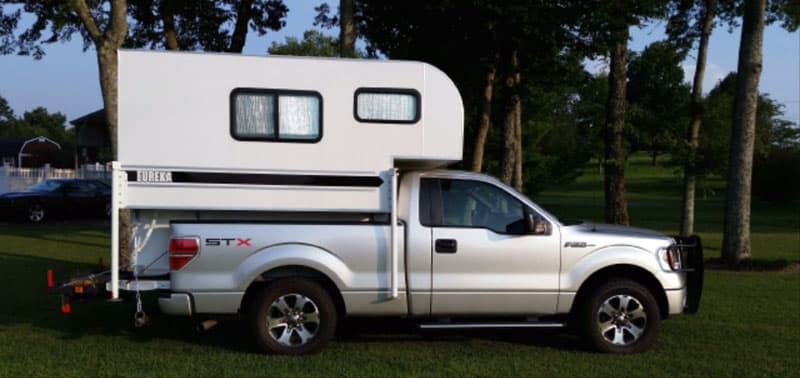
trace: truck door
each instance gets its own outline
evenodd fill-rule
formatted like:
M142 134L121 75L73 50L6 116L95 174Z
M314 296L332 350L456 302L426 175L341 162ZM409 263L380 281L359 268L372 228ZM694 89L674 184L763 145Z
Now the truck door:
M431 213L427 220L432 232L432 294L431 313L445 315L472 314L498 315L513 314L548 314L556 312L560 255L560 238L558 229L504 189L486 182L464 179L422 178L434 181L431 191ZM534 223L534 229L525 226Z

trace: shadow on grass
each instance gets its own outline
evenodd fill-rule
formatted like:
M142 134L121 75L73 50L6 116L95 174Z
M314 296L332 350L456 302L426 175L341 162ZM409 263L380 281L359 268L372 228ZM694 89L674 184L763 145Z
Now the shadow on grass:
M42 329L54 331L64 340L77 340L88 336L121 337L135 343L146 343L159 340L170 340L245 353L259 353L253 341L247 323L237 318L224 319L217 327L202 333L196 331L195 322L191 319L160 314L157 304L157 293L143 293L144 310L151 319L151 324L143 328L134 328L135 297L129 293L123 294L123 303L113 303L100 299L82 301L73 301L71 314L60 314L60 297L46 294L46 271L53 268L57 283L69 279L72 272L86 271L89 266L67 261L0 252L0 274L15 285L11 287L7 285L0 288L0 295L13 305L0 310L0 332L13 324L29 324ZM334 343L428 342L432 343L479 339L569 350L583 350L580 344L573 338L549 331L494 330L490 331L419 331L411 321L391 319L362 319L357 318L343 320Z

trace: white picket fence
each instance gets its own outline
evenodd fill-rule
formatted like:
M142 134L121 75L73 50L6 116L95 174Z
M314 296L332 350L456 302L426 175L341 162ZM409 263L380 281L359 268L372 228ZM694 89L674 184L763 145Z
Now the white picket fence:
M21 191L45 179L70 178L75 178L94 179L109 183L111 178L111 172L110 168L100 164L90 165L83 165L77 170L52 168L47 163L44 167L38 168L17 168L10 165L6 165L0 166L0 194L10 192Z

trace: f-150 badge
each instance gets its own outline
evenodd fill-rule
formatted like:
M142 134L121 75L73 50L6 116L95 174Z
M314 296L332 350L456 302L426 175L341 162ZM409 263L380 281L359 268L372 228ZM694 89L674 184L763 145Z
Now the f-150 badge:
M566 242L564 245L565 248L580 248L593 247L596 245L594 244L588 244L585 242Z

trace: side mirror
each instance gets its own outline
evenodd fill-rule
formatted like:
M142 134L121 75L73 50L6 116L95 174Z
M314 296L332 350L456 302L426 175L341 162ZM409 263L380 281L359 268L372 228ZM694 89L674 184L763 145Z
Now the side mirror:
M526 233L536 235L550 235L551 231L550 223L543 218L536 214L528 212L525 216Z

